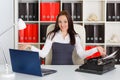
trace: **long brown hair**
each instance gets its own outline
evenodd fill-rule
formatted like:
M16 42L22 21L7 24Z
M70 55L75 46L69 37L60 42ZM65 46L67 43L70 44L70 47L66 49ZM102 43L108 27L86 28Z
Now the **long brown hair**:
M58 24L58 20L60 16L65 15L67 17L68 23L68 31L67 32L69 33L70 37L70 44L73 45L75 44L75 35L77 34L74 29L73 27L73 23L72 19L70 15L67 11L63 10L64 11L61 11L58 15L56 20L55 27L49 34L48 32L48 36L52 33L54 33L52 37L51 36L51 41L53 39L57 31L58 32L60 29Z

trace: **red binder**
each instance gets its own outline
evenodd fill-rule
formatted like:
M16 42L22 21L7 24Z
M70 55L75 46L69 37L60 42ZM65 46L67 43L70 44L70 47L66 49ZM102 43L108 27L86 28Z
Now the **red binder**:
M33 25L32 30L32 42L36 43L37 41L38 43L38 24L31 24Z
M19 30L19 42L24 42L24 28L23 30Z
M40 13L40 21L49 21L50 19L50 13L49 15L50 11L50 3L46 2L41 2L40 5L40 9L39 7L40 11L39 9Z
M60 4L61 3L57 2L55 4L55 16L54 20L55 22L58 14L59 14L60 10Z
M26 25L27 27L24 31L24 41L22 41L27 43L28 42L38 42L38 24L34 24L28 23Z
M33 24L27 24L27 29L26 33L27 31L26 37L27 35L27 39L26 42L32 42L32 35L33 31L32 27L33 29Z
M31 26L28 24L26 24L26 27L24 31L24 42L27 42L28 40L28 26Z
M40 11L39 9L40 13L40 20L43 21L56 21L56 16L59 14L60 10L60 3L58 2L41 2L40 5L40 9L39 7Z

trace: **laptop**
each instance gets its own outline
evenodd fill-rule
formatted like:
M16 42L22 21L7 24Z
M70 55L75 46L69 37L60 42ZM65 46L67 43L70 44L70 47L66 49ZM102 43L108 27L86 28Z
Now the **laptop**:
M58 72L56 70L46 69L42 69L41 66L41 62L38 52L29 51L14 49L9 49L10 53L11 62L12 66L12 70L15 72L29 74L38 76L42 76L49 75L50 74Z

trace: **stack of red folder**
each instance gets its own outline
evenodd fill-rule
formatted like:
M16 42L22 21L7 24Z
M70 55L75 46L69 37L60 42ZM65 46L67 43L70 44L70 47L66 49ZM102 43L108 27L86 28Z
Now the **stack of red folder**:
M40 9L39 7L40 11L39 9L40 13L40 21L56 21L56 18L60 11L60 3L58 2L41 2L40 5Z
M23 30L19 30L19 42L38 42L38 24L26 24L27 27Z

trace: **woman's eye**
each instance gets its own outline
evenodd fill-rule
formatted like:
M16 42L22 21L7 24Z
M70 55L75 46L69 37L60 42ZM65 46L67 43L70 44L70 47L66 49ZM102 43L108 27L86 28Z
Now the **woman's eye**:
M63 23L60 21L58 21L58 23Z
M64 23L67 23L67 21L64 21Z

